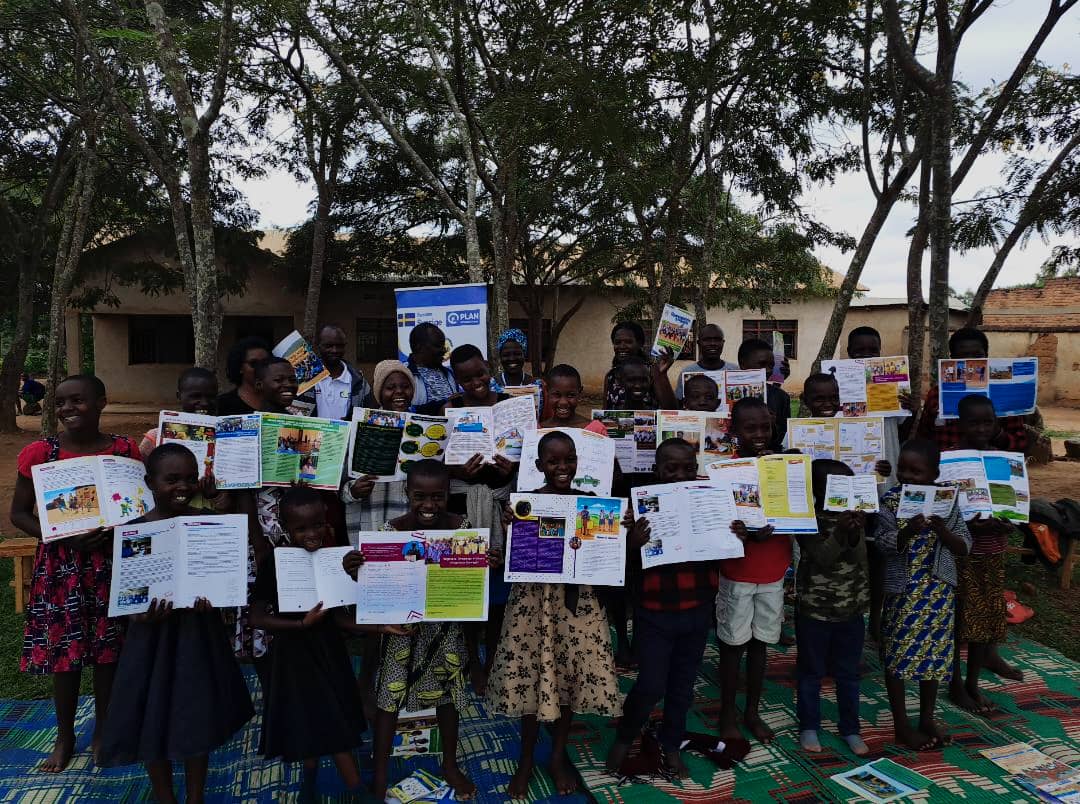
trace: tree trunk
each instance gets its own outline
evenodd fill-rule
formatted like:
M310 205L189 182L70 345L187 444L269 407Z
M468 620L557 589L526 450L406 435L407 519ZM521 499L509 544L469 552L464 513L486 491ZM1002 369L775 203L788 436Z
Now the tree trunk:
M212 370L216 370L222 315L218 283L213 216L211 207L208 145L205 135L199 134L187 139L190 180L191 208L191 222L194 245L194 260L196 268L196 306L192 312L195 343L195 365Z
M43 402L42 431L43 435L55 435L56 429L55 390L61 378L67 305L84 243L93 199L96 189L97 156L93 136L89 134L64 212L64 221L57 247L49 319L50 324L47 363L46 397Z
M313 228L313 239L306 298L305 302L302 333L309 343L314 343L317 335L316 330L318 320L327 246L331 227L330 216L332 204L329 190L320 188L316 213Z
M932 108L933 143L930 158L931 162L930 259L929 318L928 322L931 350L931 382L937 378L937 360L948 357L949 295L949 274L951 243L951 203L952 191L951 164L952 160L951 141L953 105L951 84L948 80L931 100Z
M923 397L924 379L923 365L924 361L926 308L923 297L922 266L929 233L929 212L931 168L928 161L921 166L917 218L909 248L907 267L908 315L908 340L907 351L911 375L911 393L915 404L920 406Z
M16 407L19 389L20 377L25 365L32 330L34 315L34 284L37 262L31 255L23 255L19 261L19 271L15 328L13 336L3 357L3 363L0 367L0 432L11 433L19 432L16 417Z

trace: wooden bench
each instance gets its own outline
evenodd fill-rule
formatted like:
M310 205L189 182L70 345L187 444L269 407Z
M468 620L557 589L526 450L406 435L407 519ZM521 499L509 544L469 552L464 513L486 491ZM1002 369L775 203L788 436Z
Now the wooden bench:
M14 562L14 577L11 584L14 589L15 607L16 613L22 613L28 601L33 568L33 560L39 543L38 539L31 537L13 537L0 540L0 558L12 558Z

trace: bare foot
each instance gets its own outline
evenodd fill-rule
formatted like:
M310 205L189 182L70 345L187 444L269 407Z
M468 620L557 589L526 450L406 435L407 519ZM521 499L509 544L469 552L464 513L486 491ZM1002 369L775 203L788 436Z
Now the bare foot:
M779 645L787 647L796 645L796 638L792 635L782 631L779 641Z
M513 775L507 789L507 794L510 799L521 799L528 797L528 791L533 771L533 764L529 764L521 763Z
M952 736L942 730L936 721L932 720L928 722L919 721L919 729L933 740L932 748L938 748L952 743Z
M771 743L775 736L774 732L768 726L760 717L757 712L748 712L744 713L744 724L751 733L753 737L763 744Z
M911 727L910 723L905 723L894 726L894 735L896 743L916 751L921 751L928 750L934 747L936 742L935 738L928 735Z
M460 769L455 762L449 764L444 760L442 768L444 778L453 790L455 800L462 801L471 800L476 797L477 790L476 786Z
M996 651L992 651L988 657L984 664L984 669L988 670L998 676L1005 679L1017 681L1022 681L1024 677L1022 670L1007 663Z
M549 767L558 795L570 795L578 790L578 777L576 771L564 752L561 756L553 755Z
M950 684L949 695L950 701L959 707L971 713L980 715L985 714L995 708L977 690L972 693L965 684Z
M629 752L632 744L617 739L612 745L608 753L605 763L605 767L608 772L617 775Z
M482 697L485 695L488 681L488 673L485 667L479 662L472 662L470 665L470 681L474 691L477 696Z
M70 762L75 747L75 739L73 735L69 737L62 737L58 735L52 752L38 767L38 772L51 773L58 773L64 771Z
M736 720L734 712L729 715L722 712L718 724L719 738L726 740L742 739L743 737Z
M665 770L680 779L687 779L690 775L689 770L684 761L681 750L675 750L664 753L664 760L663 762Z

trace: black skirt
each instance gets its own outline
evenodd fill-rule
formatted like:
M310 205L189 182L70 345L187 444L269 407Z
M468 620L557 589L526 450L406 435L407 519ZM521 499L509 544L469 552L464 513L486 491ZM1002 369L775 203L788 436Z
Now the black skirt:
M359 746L366 726L356 680L342 634L329 618L311 629L275 632L267 655L264 659L263 719L259 750L265 757L296 761L348 751Z
M182 760L202 755L226 743L255 714L241 669L235 658L219 612L197 613L189 608L174 611L165 622L155 624L134 622L130 625L120 657L102 739L104 765L122 765L159 760Z

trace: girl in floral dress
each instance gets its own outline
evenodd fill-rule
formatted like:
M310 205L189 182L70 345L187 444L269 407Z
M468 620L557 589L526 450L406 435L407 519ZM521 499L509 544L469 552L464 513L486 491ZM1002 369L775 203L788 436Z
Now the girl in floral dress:
M98 529L92 532L38 545L33 570L20 667L23 672L53 675L57 735L53 750L39 767L42 772L61 772L68 766L75 748L75 719L82 668L93 666L96 719L92 746L96 757L122 639L117 621L107 616L111 570L110 530ZM136 443L127 437L100 433L99 420L107 401L104 384L94 375L75 375L57 384L54 402L63 433L28 444L18 455L16 481L11 507L11 523L32 537L41 538L31 471L34 465L85 456L114 455L142 460Z
M527 583L513 584L486 697L494 712L522 718L520 762L507 790L509 798L526 798L534 766L534 750L541 721L553 723L553 744L550 770L559 794L572 794L577 787L576 774L565 751L574 713L615 716L621 705L606 615L592 586ZM578 467L574 442L567 434L554 430L539 441L537 466L545 476L545 485L535 492L542 494L579 494L570 487Z

